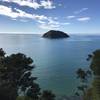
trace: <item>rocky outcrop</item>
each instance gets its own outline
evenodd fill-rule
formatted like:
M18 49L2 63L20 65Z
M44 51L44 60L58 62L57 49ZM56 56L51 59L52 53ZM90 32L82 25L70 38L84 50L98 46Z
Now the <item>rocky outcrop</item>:
M42 37L45 38L55 39L62 38L68 38L69 36L69 35L61 31L50 30L50 32L49 30L46 34L45 32Z

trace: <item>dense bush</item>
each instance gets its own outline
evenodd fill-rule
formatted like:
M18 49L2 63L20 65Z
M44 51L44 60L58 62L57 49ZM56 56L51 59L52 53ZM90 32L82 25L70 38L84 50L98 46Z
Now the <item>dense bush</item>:
M0 98L2 98L2 100L16 100L17 97L17 100L20 93L21 94L23 95L23 98L19 98L20 99L28 100L26 99L29 98L27 99L29 100L30 97L31 99L32 100L40 100L42 98L39 85L34 81L38 78L32 76L32 70L33 70L35 66L33 64L33 60L29 57L28 57L25 55L21 53L13 54L12 54L9 56L4 55L6 54L1 47L0 52ZM47 97L46 95L49 95L50 100L54 100L55 98L52 93L46 94L46 93L48 92L44 93L46 97ZM47 100L49 99L44 99Z

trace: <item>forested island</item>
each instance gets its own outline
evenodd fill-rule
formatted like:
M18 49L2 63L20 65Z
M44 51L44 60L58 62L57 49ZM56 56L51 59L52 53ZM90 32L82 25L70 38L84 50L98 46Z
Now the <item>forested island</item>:
M44 33L42 37L45 38L54 39L67 38L70 36L68 34L61 31L51 30L49 31L45 33Z

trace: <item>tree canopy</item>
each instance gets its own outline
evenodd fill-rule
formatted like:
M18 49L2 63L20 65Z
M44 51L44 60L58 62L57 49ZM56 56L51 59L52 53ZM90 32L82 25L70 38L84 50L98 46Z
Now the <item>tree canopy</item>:
M97 51L94 51L92 55L94 55L92 57L92 61L90 67L92 70L94 74L94 75L98 75L99 77L100 73L100 50L95 50Z
M25 96L29 97L33 100L40 100L40 97L43 97L39 95L42 93L40 93L40 89L39 85L34 81L38 78L32 75L32 71L35 67L35 65L33 65L33 60L29 57L28 57L24 54L20 53L14 54L12 54L8 56L4 55L6 54L3 50L1 47L0 52L0 98L2 98L2 100L16 100L17 97L21 94ZM51 93L49 97L52 96ZM49 99L50 100L55 100L53 99ZM47 99L45 99L45 100L49 100Z

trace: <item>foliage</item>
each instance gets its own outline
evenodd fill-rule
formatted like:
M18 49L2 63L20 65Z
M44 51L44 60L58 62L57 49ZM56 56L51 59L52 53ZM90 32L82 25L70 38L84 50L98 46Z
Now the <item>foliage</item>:
M100 50L97 50L93 52L93 54L88 55L87 61L90 61L91 59L90 69L92 70L94 78L93 76L92 79L93 77L92 88L85 89L87 90L85 91L84 92L85 88L85 87L81 85L82 86L78 86L78 90L83 91L83 92L85 95L84 96L84 100L100 100ZM77 74L78 78L80 78L84 84L85 80L87 80L87 76L90 75L91 76L92 75L91 71L87 71L87 72L81 69L78 69Z
M92 93L93 91L93 100L100 100L100 50L97 50L93 52L92 57L92 61L90 67L93 72L94 75L93 84L92 83L93 88Z
M33 60L29 57L28 57L25 55L21 53L13 54L12 54L9 56L4 55L6 54L1 47L0 52L0 98L2 98L2 100L31 100L54 100L55 96L52 92L48 91L45 91L41 94L39 85L34 81L38 78L37 77L33 77L32 74L32 70L34 69L35 65L33 65ZM20 94L24 95L20 97L19 94ZM42 99L43 98L45 99Z
M78 96L79 96L81 91L84 96L88 88L88 79L92 74L90 70L88 70L86 71L80 68L76 71L77 77L78 78L80 79L80 83L78 87L77 85L77 89L78 89L76 93L74 94Z
M93 100L100 100L100 78L95 78L92 85L93 85Z
M78 78L82 81L87 81L87 78L92 75L91 71L89 70L86 71L80 68L76 71L77 77Z
M32 98L32 100L38 100L39 98L40 93L40 89L38 84L35 83L31 85L30 89L28 89L26 96L27 94L27 96Z
M55 95L51 92L53 91L44 90L46 91L43 91L41 95L40 100L55 100Z
M93 94L92 90L94 89L90 88L88 90L87 88L86 94L84 96L84 100L93 100Z
M38 94L40 89L38 84L37 84L33 81L36 80L36 77L31 76L31 73L33 72L31 72L34 67L33 64L32 66L33 60L29 57L28 57L25 55L21 53L13 54L9 56L5 56L5 54L3 50L1 48L0 51L1 49L0 54L0 90L6 91L10 91L8 93L10 94L7 96L13 97L14 95L14 98L10 100L15 100L18 95L18 91L23 92L24 95L26 95L28 91L30 91L31 90L33 94L38 97L38 95L36 94ZM7 93L4 94L7 95ZM35 88L35 92L34 90Z
M33 99L27 96L18 96L16 100L31 100Z
M97 50L94 52L93 53L92 61L90 67L92 70L94 74L95 75L96 75L100 76L100 50Z

